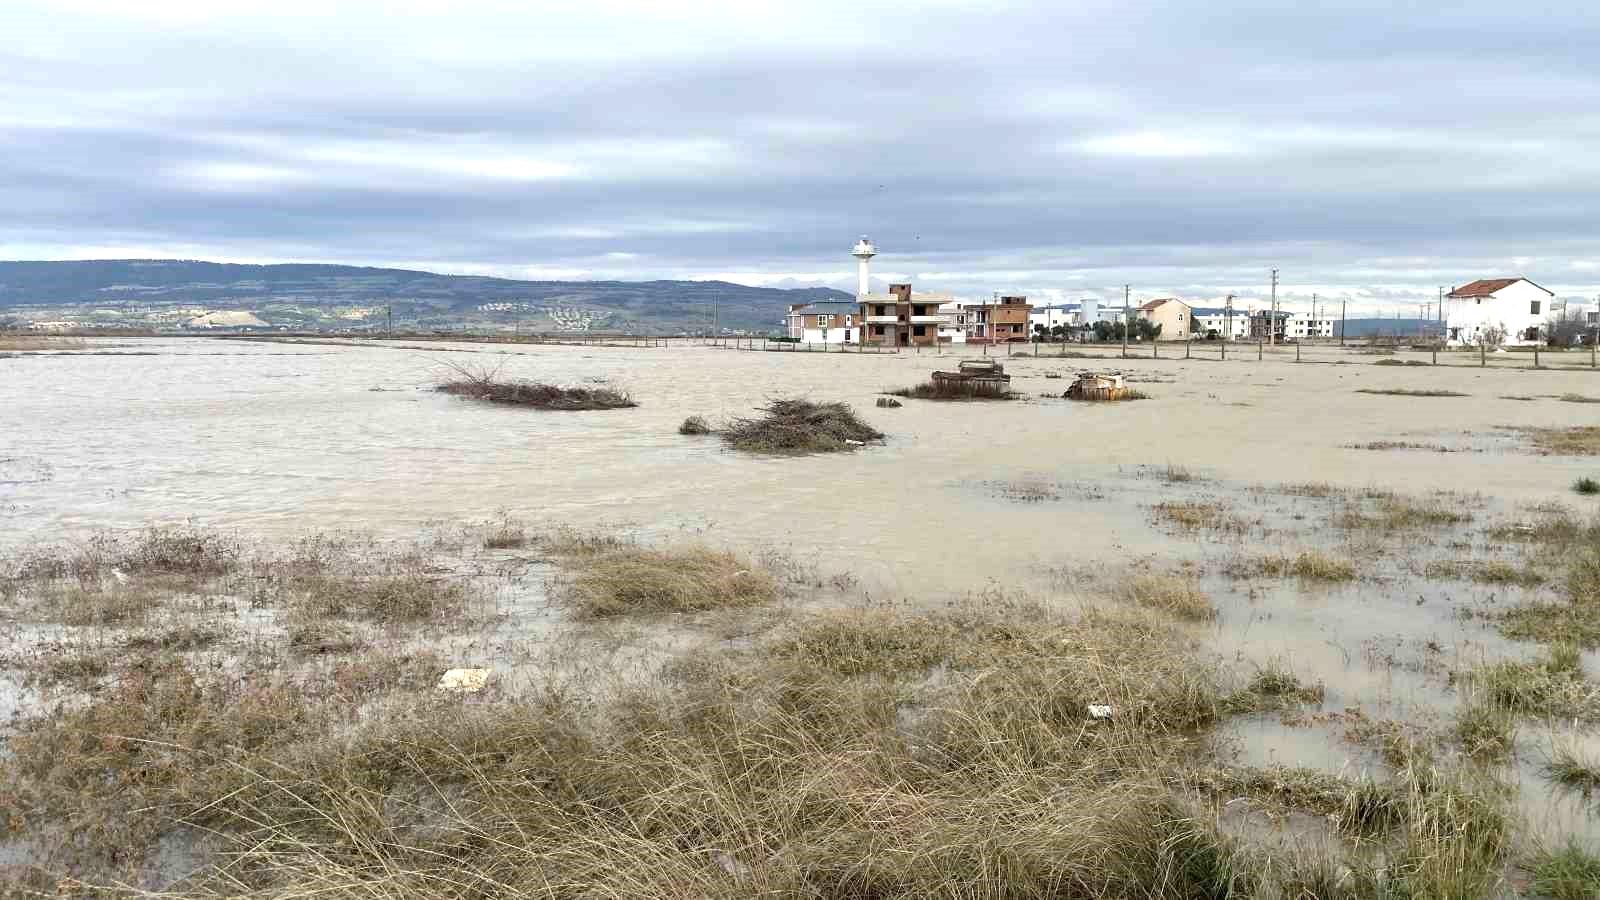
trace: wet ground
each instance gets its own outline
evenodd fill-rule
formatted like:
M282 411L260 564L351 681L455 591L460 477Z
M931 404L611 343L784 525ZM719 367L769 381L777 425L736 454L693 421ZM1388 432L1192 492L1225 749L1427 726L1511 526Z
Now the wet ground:
M1535 455L1513 429L1599 423L1592 405L1555 400L1560 394L1600 394L1600 375L1581 368L1534 370L1500 359L1491 368L1374 365L1381 357L1324 347L1295 364L1291 355L1114 360L1153 399L1123 404L1075 404L1058 398L1072 374L1097 360L1013 357L1005 362L1023 402L950 404L911 400L898 410L874 407L876 393L921 381L950 356L748 352L697 346L659 348L483 345L367 346L163 339L0 359L0 548L80 537L93 531L183 521L271 539L346 527L407 540L431 522L481 520L501 512L535 524L625 530L653 540L695 537L757 553L778 550L849 579L851 590L873 598L925 602L998 588L1041 594L1103 594L1123 572L1181 572L1196 576L1219 610L1216 621L1192 626L1198 645L1241 672L1275 661L1326 688L1320 710L1235 718L1219 738L1241 764L1305 766L1341 773L1379 772L1386 764L1370 743L1348 737L1359 718L1446 728L1461 700L1453 675L1490 659L1531 656L1538 648L1504 640L1480 613L1549 590L1424 575L1428 562L1519 559L1484 532L1560 506L1587 517L1596 503L1569 490L1575 477L1600 473L1595 457ZM695 413L719 424L783 395L848 401L889 437L885 445L849 454L769 459L725 452L715 438L678 436L677 423ZM603 383L632 392L639 409L550 414L472 404L430 390L459 366L563 384ZM1555 793L1538 773L1552 740L1597 741L1561 722L1524 725L1507 770L1527 821L1539 835L1600 838L1584 798ZM525 654L555 615L542 600L540 564L499 558L485 576L523 586L503 596L507 620L451 651L492 660ZM1339 514L1385 491L1460 508L1465 522L1379 531L1339 525ZM1230 562L1305 549L1356 562L1360 577L1336 583L1230 573ZM1186 528L1162 517L1161 503L1206 504L1220 517L1212 526ZM1357 390L1448 390L1468 396L1410 398Z

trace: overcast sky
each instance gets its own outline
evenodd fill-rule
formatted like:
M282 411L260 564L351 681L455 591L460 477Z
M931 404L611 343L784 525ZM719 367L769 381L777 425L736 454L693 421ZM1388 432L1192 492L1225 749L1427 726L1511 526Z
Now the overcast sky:
M0 258L190 257L230 261L329 261L539 278L722 278L751 284L855 286L849 246L863 233L880 244L875 274L954 294L1022 293L1046 299L1175 295L1196 300L1263 296L1275 265L1290 303L1349 297L1356 309L1413 310L1443 285L1521 273L1567 297L1600 295L1600 16L1592 3L1463 3L1103 2L635 2L127 2L6 0L0 21Z

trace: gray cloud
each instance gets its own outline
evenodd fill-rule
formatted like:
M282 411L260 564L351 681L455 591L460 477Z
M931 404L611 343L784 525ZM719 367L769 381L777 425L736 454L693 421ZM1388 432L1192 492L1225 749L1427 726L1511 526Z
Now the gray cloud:
M281 2L221 13L208 4L129 5L76 0L0 10L0 67L14 75L0 89L0 257L178 256L242 260L327 260L546 277L723 277L768 284L854 283L845 248L862 232L880 241L879 270L960 294L1019 291L1050 299L1114 293L1257 296L1276 265L1292 301L1346 296L1363 309L1397 309L1477 277L1521 272L1571 297L1599 294L1600 80L1591 62L1600 46L1596 14L1583 6L1518 8L1477 0L1430 8L1375 3L1289 8L1276 3L1022 4L733 4L689 10L645 3L598 3L539 10L508 3L378 5Z

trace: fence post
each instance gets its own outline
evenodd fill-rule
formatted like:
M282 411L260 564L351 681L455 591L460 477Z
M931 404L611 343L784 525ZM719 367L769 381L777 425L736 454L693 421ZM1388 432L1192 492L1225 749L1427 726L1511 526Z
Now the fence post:
M1533 368L1539 368L1539 349L1536 343L1533 352Z
M1188 340L1185 344L1185 360L1189 359L1191 355L1192 340Z
M1437 360L1437 356L1438 346L1435 342L1431 347L1432 357L1432 363L1434 366L1438 366Z
M1486 342L1480 342L1480 367L1486 367Z
M1228 338L1224 337L1220 342L1220 358L1225 361L1226 358L1226 349Z
M1301 343L1298 341L1296 341L1296 362L1301 362Z
M1258 338L1258 361L1261 361L1263 358L1262 341Z

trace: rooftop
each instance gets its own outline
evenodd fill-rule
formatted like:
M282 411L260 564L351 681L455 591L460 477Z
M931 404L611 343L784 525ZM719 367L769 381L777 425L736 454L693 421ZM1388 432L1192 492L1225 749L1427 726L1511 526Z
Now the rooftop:
M1477 280L1450 292L1447 297L1456 299L1489 297L1501 290L1514 284L1525 281L1554 297L1552 292L1522 277L1487 279Z

